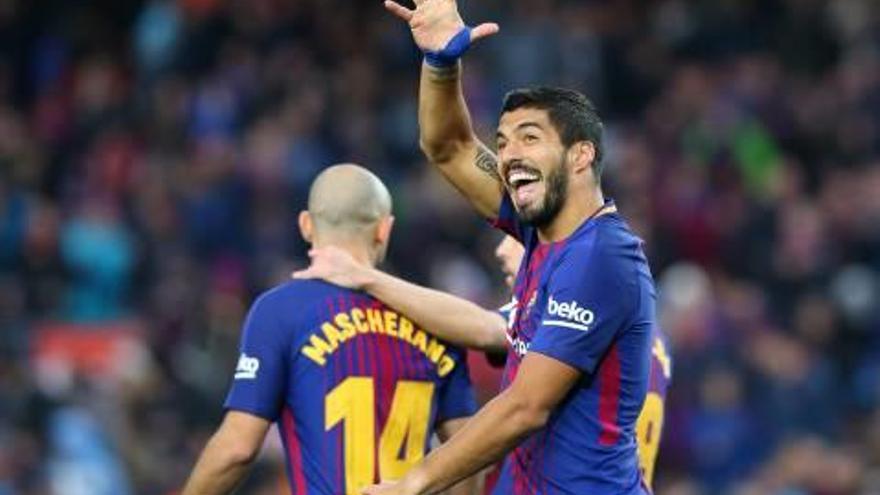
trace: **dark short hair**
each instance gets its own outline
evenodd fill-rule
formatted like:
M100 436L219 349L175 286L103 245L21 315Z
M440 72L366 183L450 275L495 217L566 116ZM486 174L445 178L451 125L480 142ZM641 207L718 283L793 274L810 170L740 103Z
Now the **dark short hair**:
M589 141L595 146L595 157L592 166L597 180L601 177L602 169L603 146L602 142L604 126L593 103L584 95L578 91L562 88L539 86L516 89L509 92L505 95L502 108L502 114L521 108L530 108L546 110L552 124L559 135L562 143L566 148L580 141Z

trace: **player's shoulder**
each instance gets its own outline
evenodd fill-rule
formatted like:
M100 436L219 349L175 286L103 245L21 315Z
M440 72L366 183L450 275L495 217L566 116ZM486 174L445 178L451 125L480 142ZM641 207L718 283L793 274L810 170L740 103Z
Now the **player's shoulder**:
M642 249L643 242L633 233L625 221L617 213L611 213L595 219L592 225L575 233L563 246L564 251L561 261L571 267L580 266L594 271L599 267L606 270L615 270L619 268L624 268L633 263L643 263L645 259Z
M597 249L602 250L606 250L611 254L635 250L640 252L643 242L632 230L623 217L619 213L615 212L596 219L595 237Z
M273 322L283 335L302 334L312 327L313 323L325 317L324 313L328 306L328 301L333 301L353 291L318 280L292 280L272 287L259 294L255 299L249 312L248 320L252 322Z
M271 307L281 306L286 308L306 306L314 302L352 291L320 280L306 280L298 279L288 281L272 287L259 294L254 301L254 306Z

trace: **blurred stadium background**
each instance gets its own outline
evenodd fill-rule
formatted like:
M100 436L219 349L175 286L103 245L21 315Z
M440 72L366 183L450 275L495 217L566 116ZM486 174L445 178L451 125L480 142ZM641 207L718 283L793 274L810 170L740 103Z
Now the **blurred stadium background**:
M0 0L0 495L111 495L175 493L220 415L243 313L256 293L286 278L291 269L305 262L294 220L311 179L321 167L340 161L362 162L387 181L395 196L398 221L387 268L405 276L492 306L507 294L491 255L497 238L425 164L417 148L416 101L418 58L407 31L375 1L333 0ZM503 92L515 86L538 82L574 86L594 97L608 124L607 188L645 241L662 296L662 319L674 346L675 367L656 482L658 494L880 494L880 45L880 5L874 0L475 0L462 2L467 19L500 21L502 32L467 55L467 94L480 130L492 131ZM243 493L280 493L280 448L272 444ZM493 375L474 357L474 375L485 396L494 393Z

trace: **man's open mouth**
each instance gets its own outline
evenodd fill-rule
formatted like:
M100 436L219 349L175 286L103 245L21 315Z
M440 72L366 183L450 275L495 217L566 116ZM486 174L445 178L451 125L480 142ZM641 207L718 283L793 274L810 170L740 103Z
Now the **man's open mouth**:
M541 176L540 172L522 167L515 167L508 171L506 179L511 190L516 191L522 187L536 182L540 180Z

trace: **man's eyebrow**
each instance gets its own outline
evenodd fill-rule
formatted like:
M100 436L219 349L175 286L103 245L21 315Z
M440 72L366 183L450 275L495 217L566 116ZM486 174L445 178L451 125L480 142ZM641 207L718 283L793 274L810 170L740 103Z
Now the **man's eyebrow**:
M526 128L533 127L539 130L543 130L543 126L536 122L532 121L526 121L517 125L514 129L514 131L518 131ZM504 133L500 130L496 130L496 139L502 138L506 137Z

